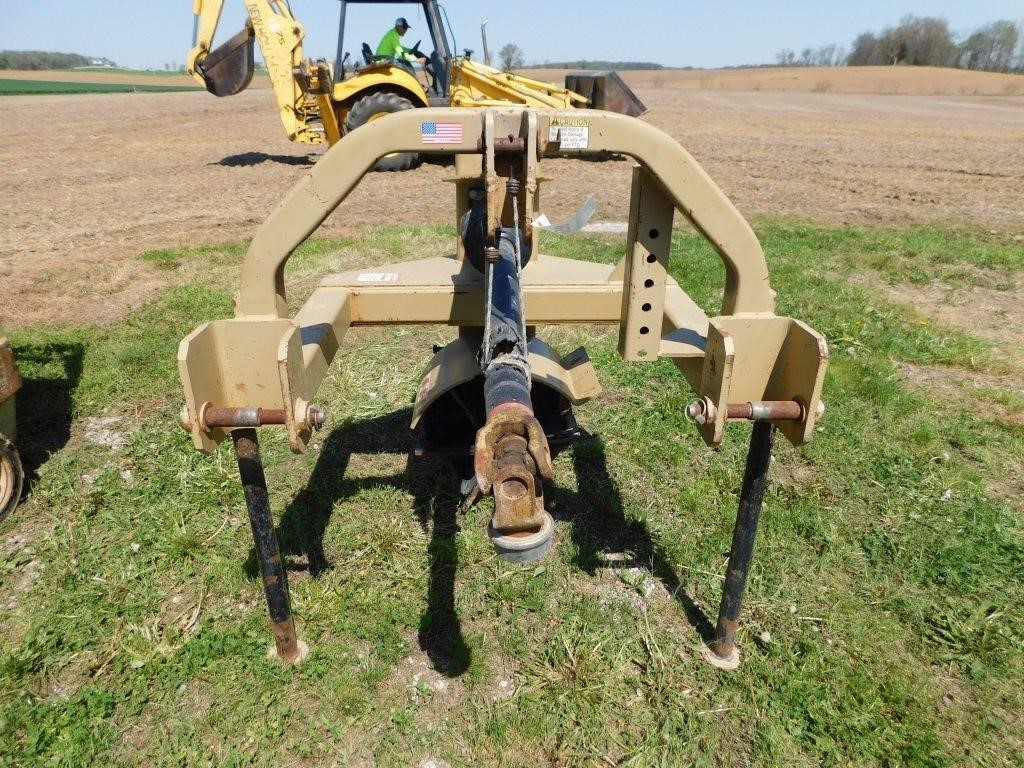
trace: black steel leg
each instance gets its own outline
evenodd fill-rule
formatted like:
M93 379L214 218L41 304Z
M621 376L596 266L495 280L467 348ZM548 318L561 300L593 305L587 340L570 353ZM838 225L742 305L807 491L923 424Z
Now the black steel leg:
M771 422L761 421L754 423L740 498L715 636L709 647L708 659L713 663L724 668L735 668L738 664L738 653L735 647L735 637L750 565L767 479L775 428Z
M296 639L290 604L288 584L276 536L256 430L252 428L234 429L231 434L235 447L239 469L270 616L272 623L277 657L286 663L297 663L306 653L305 645Z

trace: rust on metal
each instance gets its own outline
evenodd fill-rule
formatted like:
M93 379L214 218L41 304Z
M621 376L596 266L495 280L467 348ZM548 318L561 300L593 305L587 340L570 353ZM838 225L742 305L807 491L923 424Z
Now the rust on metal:
M204 403L199 410L199 423L205 431L217 428L235 428L269 426L281 426L287 424L287 414L284 408L234 407L223 408L213 406L209 403ZM300 425L317 431L322 427L326 419L326 413L319 407L311 405L306 408L305 417ZM186 429L192 429L186 410L181 417L182 426Z
M542 526L544 510L542 478L551 478L553 474L550 451L543 429L531 410L522 404L508 403L491 411L486 424L477 433L474 458L477 483L484 494L493 488L495 495L495 511L492 523L495 530L503 532L518 532L538 529Z
M274 622L272 625L276 651L279 658L286 662L292 662L299 656L300 650L295 633L293 619L290 617L285 620L280 622Z
M757 421L778 420L801 421L804 417L804 408L800 402L792 400L785 401L753 401L728 405L727 420L746 420Z
M511 135L507 137L497 138L493 141L493 149L496 154L522 154L526 149L526 141L522 136L516 137ZM478 151L482 152L486 150L485 140L481 137L477 143L477 147Z
M284 425L286 421L286 414L284 409L243 408L223 408L207 407L202 413L202 421L208 428L241 427L250 427L272 425Z
M728 404L726 412L726 420L771 421L787 421L802 422L806 417L806 409L799 400L785 400L783 401L752 401ZM686 414L700 425L714 420L716 416L716 406L707 396L690 402L686 409ZM823 410L823 404L818 404L819 415Z
M496 473L493 479L495 510L493 517L493 526L496 530L507 533L538 529L543 522L542 516L544 511L542 486L537 474L536 464L530 455L526 438L519 434L508 434L497 443L494 462Z
M721 632L721 636L717 638L711 643L710 647L713 653L722 658L730 657L733 653L735 645L735 638L739 625L739 621L737 617L736 619L723 619L719 626L719 632Z
M296 637L290 604L287 575L284 568L276 535L256 429L252 426L233 430L231 436L234 444L256 552L275 641L274 653L282 661L296 663L301 660L302 648Z
M15 363L10 344L6 338L0 338L0 402L7 400L17 392L22 386L22 379Z

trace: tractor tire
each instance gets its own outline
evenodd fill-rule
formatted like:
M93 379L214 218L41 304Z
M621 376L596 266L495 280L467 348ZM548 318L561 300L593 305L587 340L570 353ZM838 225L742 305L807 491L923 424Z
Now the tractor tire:
M21 497L24 480L24 473L18 452L14 445L0 434L0 521L6 518L11 511L18 505Z
M384 115L415 108L408 99L396 94L387 92L375 92L360 98L352 107L345 122L345 134ZM419 154L414 152L392 153L378 161L373 170L378 171L406 171L419 164Z

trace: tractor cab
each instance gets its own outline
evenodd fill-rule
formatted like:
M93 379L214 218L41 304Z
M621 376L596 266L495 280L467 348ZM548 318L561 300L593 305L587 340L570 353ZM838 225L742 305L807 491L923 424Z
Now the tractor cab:
M408 0L406 4L421 6L430 38L431 49L429 53L421 49L423 38L405 47L416 54L423 56L427 62L424 68L425 82L421 82L413 66L407 62L390 56L378 56L375 51L376 40L362 41L359 56L355 64L351 63L352 54L345 51L345 31L348 6L354 4L392 6L398 4L392 0L340 0L337 52L334 67L335 100L343 100L349 89L343 86L346 81L373 73L386 77L392 72L400 72L412 76L422 89L424 106L448 106L450 77L454 36L444 8L434 0ZM381 31L391 17L381 15Z

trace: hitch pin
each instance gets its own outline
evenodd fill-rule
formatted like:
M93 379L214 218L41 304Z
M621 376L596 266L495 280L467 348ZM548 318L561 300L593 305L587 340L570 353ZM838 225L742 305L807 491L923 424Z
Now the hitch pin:
M727 406L726 420L770 421L804 421L806 413L805 406L798 400L785 400L783 401L750 401L743 403L732 403ZM691 401L686 408L686 415L700 425L714 420L717 414L716 407L707 396ZM824 410L824 403L818 406L817 418L822 417Z
M199 425L205 432L215 428L235 428L283 425L287 424L285 408L276 409L253 407L235 407L223 408L213 407L211 403L207 402L200 405L198 417ZM326 412L320 407L311 404L307 406L304 421L298 426L316 431L322 427L326 419ZM183 428L190 432L192 424L186 406L182 410L180 422Z

